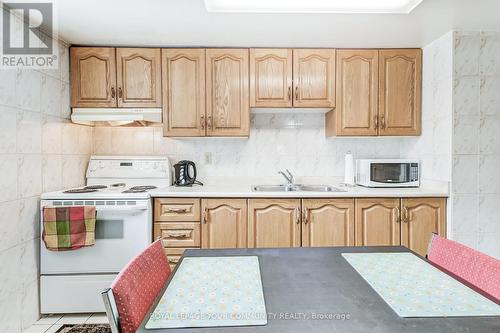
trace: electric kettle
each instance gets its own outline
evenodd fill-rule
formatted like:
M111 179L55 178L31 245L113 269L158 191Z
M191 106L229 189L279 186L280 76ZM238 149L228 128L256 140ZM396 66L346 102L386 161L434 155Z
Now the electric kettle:
M194 162L187 160L182 160L177 163L173 166L174 168L174 173L175 177L174 184L176 186L191 186L194 184L202 185L204 184L196 180L197 173L196 170L196 166Z

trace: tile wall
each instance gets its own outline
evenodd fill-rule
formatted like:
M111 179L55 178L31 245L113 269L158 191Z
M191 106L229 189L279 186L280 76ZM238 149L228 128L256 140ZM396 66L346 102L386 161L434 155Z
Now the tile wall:
M453 234L455 239L500 259L500 216L496 210L500 205L500 42L500 32L473 31L471 32L454 32L454 47L453 144L452 158Z
M68 47L60 41L59 70L0 70L0 265L0 332L17 333L28 327L39 318L38 282L39 260L39 197L42 192L77 186L82 184L92 143L92 128L70 123Z
M175 139L163 137L162 127L136 128L109 128L95 127L94 132L94 154L167 154L173 162L183 159L193 160L197 164L200 180L209 180L213 177L276 177L278 170L288 168L296 175L302 177L344 177L344 156L347 151L351 151L355 157L400 157L400 138L326 138L324 131L324 114L253 114L251 118L251 130L249 139L227 138L195 138ZM206 154L211 154L211 162L206 160Z

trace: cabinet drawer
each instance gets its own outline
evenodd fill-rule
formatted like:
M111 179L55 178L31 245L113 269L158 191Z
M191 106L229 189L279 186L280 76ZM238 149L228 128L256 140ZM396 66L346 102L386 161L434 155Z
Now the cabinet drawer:
M160 238L164 247L200 247L200 224L192 222L187 222L185 223L154 223L154 238L156 239Z
M156 198L155 201L155 221L165 222L187 221L200 222L200 199L192 198Z
M180 260L180 259L185 251L193 248L164 248L164 251L168 258L169 264L171 269L173 270Z

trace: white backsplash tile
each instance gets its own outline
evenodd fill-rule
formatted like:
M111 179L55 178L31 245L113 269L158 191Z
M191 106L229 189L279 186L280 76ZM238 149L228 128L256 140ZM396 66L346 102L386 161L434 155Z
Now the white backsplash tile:
M61 116L61 80L57 79L50 76L44 75L41 80L41 102L40 109L42 113L59 117Z
M65 123L61 122L61 118L50 116L42 116L42 153L47 154L62 154L62 129Z
M500 76L482 76L480 84L480 111L482 114L493 115L500 115Z
M481 39L479 60L480 74L483 75L500 75L500 34L497 32L483 32L481 35Z
M498 172L500 164L500 155L481 155L479 159L479 193L486 194L493 194L500 193L500 177L498 176Z
M470 116L464 115L457 115L454 120L453 137L453 152L456 154L479 154L479 126L480 120L479 115Z
M479 155L457 155L453 157L453 174L452 183L453 193L458 194L470 194L477 193L478 185L479 161Z
M25 198L34 196L42 193L42 158L40 154L34 155L21 155L18 159L18 189L20 198Z
M456 75L477 75L479 72L479 63L480 41L480 32L458 32L455 34L454 57L454 71Z
M481 120L479 129L480 147L480 154L500 154L500 115L498 116L484 116Z
M33 70L19 70L16 78L15 85L15 96L16 106L22 109L30 111L40 112L41 90L41 79L42 75L40 72Z
M17 135L16 131L17 125L17 113L16 109L5 106L0 106L0 153L16 153L16 147Z
M18 111L17 116L17 153L41 153L41 140L42 136L41 121L41 117L40 113L28 111Z
M3 202L18 199L18 157L15 155L0 155L0 169L2 173L2 177L0 177L0 202Z
M480 81L480 77L476 75L477 76L457 76L454 81L454 95L453 99L454 107L454 113L462 115L478 115L479 111Z

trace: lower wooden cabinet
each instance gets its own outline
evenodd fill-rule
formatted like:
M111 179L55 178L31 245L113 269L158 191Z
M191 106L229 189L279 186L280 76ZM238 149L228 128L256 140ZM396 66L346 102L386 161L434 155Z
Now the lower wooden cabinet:
M302 202L302 247L308 247L346 246L354 246L354 199L304 199Z
M247 199L202 199L202 206L201 241L201 248L245 248L247 244Z
M356 199L356 246L398 245L402 245L423 256L427 254L428 245L432 233L436 233L444 237L446 236L446 198L405 198L401 199L387 198L377 198L375 199Z
M291 247L301 247L301 222L300 199L248 199L249 217L248 224L248 248L254 248Z
M356 223L356 246L381 246L400 245L400 238L401 230L399 221L400 217L400 198L376 198L374 199L356 199L356 213L355 217Z
M320 199L234 198L201 199L197 198L156 198L155 205L154 238L161 239L172 268L186 248L263 248L296 247L363 246L394 246L403 245L423 256L426 255L429 240L433 232L446 237L446 198L342 198Z
M428 246L432 233L436 233L444 237L446 236L446 229L445 225L446 217L446 199L442 198L408 198L402 200L401 204L402 208L401 229L401 245L407 247L423 256L427 254Z

